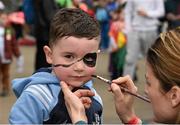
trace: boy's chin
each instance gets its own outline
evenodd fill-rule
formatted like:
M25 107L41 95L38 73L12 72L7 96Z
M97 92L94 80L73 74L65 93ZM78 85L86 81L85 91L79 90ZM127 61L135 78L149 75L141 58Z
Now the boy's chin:
M69 79L66 81L65 81L67 84L73 88L76 88L81 87L91 79L88 79L77 80L71 79L73 80Z
M80 87L84 85L86 82L82 81L83 82L77 82L74 81L70 83L69 81L68 85L74 88Z
M68 84L74 88L80 87L84 85L84 83L78 83L74 82L73 84Z

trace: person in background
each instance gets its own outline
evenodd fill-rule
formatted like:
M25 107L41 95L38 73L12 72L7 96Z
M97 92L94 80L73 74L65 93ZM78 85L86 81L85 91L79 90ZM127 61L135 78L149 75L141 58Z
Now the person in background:
M4 97L8 95L10 90L10 66L12 62L13 56L15 56L17 60L17 68L18 70L19 66L23 66L21 64L23 60L21 59L23 59L19 49L19 47L15 37L15 33L11 25L11 23L8 17L8 14L4 12L5 7L3 3L0 0L0 78L2 81L2 93L1 91L0 96L2 96Z
M124 8L126 4L126 0L108 0L107 7L107 9L111 17L112 20L114 18L111 16L115 15L112 13L119 8L119 7Z
M73 7L73 3L72 0L55 0L55 2L56 2L59 9L66 8L72 8Z
M153 122L150 124L154 123L175 124L180 124L180 62L179 64L180 58L180 27L163 33L156 39L154 44L148 49L146 61L146 82L145 91L151 103L154 115ZM143 124L142 119L138 118L134 110L133 106L134 100L134 96L122 91L120 86L125 86L130 92L137 93L137 88L133 82L130 76L126 75L128 76L120 77L112 81L109 89L114 95L115 106L117 114L123 123L128 124ZM77 123L85 124L87 123L86 118L84 111L84 106L78 96L72 93L70 89L66 83L61 82L62 90L64 94L65 101L71 118L74 123L79 124Z
M24 39L20 39L19 41L22 45L23 43L25 44L34 45L34 44L36 41L34 37L35 33L34 35L35 25L35 19L36 21L35 17L36 19L35 11L34 0L23 0L22 3L22 11L24 14L25 23L24 28L26 28L24 36L25 37Z
M95 15L95 4L94 6L95 1L93 0L82 0L82 2L84 2L88 7L88 14L94 17Z
M87 104L88 108L86 110L87 119L89 124L100 124L102 115L102 102L101 98L93 87L92 76L95 72L96 67L96 62L100 41L100 27L98 23L94 18L90 16L85 12L79 9L63 8L58 11L53 18L50 27L50 36L49 45L44 46L44 50L46 57L47 62L52 66L48 68L38 69L33 75L29 77L16 79L12 81L12 87L18 99L13 106L10 113L9 120L10 124L59 124L72 123L71 119L70 119L65 105L64 98L59 82L63 81L67 83L72 88L74 92L78 94L79 93L83 101L83 98L88 98L88 100L91 100L92 104L91 105ZM77 91L84 91L90 93L85 97L78 92ZM92 97L89 99L88 96ZM86 100L84 103L86 104Z
M57 5L54 0L33 0L34 10L35 17L36 17L34 21L34 33L36 41L36 46L35 63L35 70L36 70L43 67L49 67L50 65L46 62L46 58L44 53L43 51L43 47L44 45L48 45L49 38L49 34L50 22L53 16L57 10L58 9Z
M157 33L159 23L158 19L164 15L164 4L163 0L146 0L146 2L143 1L145 0L129 0L126 2L125 11L125 31L127 35L127 52L125 64L124 68L123 73L124 76L128 74L129 75L134 79L134 75L136 71L135 68L139 58L145 56L147 52L148 49L155 40L156 39L158 34Z
M14 11L10 13L12 14L9 15L12 20L13 21L12 26L14 29L16 33L16 40L18 41L20 41L18 40L23 38L23 27L25 23L25 21L24 14L22 10L22 6L21 5Z
M168 29L172 29L177 27L180 26L180 1L178 0L169 0L165 1L165 8L166 12L165 17L168 23Z
M103 52L103 50L107 50L109 46L109 36L108 34L110 26L110 18L109 13L107 9L107 1L101 1L103 0L99 1L98 0L98 5L96 6L95 17L99 22L101 26L101 41L100 48Z
M81 0L73 0L73 3L74 7L78 8L84 11L90 15L90 16L94 16L94 12L92 8L91 9L90 5L88 5L85 1Z
M124 64L125 63L126 47L126 36L124 32L123 31L125 27L124 14L123 8L122 6L118 6L120 7L112 13L112 17L109 34L110 40L109 50L110 50L109 70L111 74L111 80L114 79L119 78L117 77L122 76Z

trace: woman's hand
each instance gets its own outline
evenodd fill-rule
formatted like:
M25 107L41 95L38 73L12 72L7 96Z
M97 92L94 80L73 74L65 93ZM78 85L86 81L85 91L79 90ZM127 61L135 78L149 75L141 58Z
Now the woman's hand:
M134 101L133 96L127 93L122 91L120 88L120 86L122 86L126 88L132 92L135 93L137 92L137 88L134 84L130 77L128 76L124 76L126 77L120 77L117 79L112 81L112 83L110 87L110 90L113 92L114 96L115 105L116 111L119 117L122 121L123 123L127 123L131 118L135 117L135 115L133 107L133 103Z
M94 93L92 91L88 90L84 90L80 89L76 91L73 93L65 82L62 81L60 84L63 92L64 94L65 103L70 117L72 121L72 123L75 123L79 121L83 121L87 122L87 116L86 118L85 108L89 108L91 104L91 99L88 97L94 96Z

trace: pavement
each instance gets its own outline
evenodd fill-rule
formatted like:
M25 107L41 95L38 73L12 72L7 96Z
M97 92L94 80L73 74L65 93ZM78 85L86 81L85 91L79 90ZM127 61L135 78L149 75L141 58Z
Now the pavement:
M121 123L121 122L116 113L114 106L113 97L112 93L108 92L107 87L108 89L108 85L101 81L94 79L94 87L102 98L103 102L103 123L106 124L116 124ZM33 73L34 69L34 58L36 49L35 46L20 46L21 51L24 56L25 61L24 70L22 73L17 73L16 70L16 59L14 59L12 64L11 67L11 80L15 78L24 77L30 76ZM0 97L0 124L8 124L8 116L11 108L13 104L16 100L16 98L13 92L11 90L9 94L7 97ZM135 99L135 101L134 105L136 114L141 118L147 120L151 119L153 114L152 113L152 109L150 105L148 103L138 99ZM109 56L108 52L103 52L99 54L99 57L97 63L97 69L96 74L108 79L110 78L110 73L109 75L108 68ZM138 63L137 70L137 74L138 80L135 84L137 85L139 93L142 94L144 93L144 88L145 80L144 75L145 77L145 66L144 61L142 58ZM1 83L0 86L1 88Z

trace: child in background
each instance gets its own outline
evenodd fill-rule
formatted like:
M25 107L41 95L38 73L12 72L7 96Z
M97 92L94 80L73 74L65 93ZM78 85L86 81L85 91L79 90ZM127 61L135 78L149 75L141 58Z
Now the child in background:
M44 46L44 50L46 57L47 62L53 66L47 69L41 69L35 73L31 76L26 78L21 78L13 80L12 85L14 92L18 99L13 106L10 113L9 122L12 124L59 124L72 123L66 108L63 94L61 90L60 82L64 81L73 89L72 91L76 92L80 89L83 89L85 91L93 91L95 94L91 99L92 102L90 107L86 109L86 113L88 120L88 124L97 124L101 123L102 107L102 100L93 87L91 78L95 71L96 60L100 42L100 27L97 21L85 12L79 9L62 8L57 12L52 20L50 28L50 37L49 46Z
M99 4L96 6L96 10L95 15L96 18L99 22L101 26L101 40L100 49L103 51L108 49L109 45L109 38L108 34L110 25L109 24L110 18L109 13L107 9L107 1L101 0L99 0L97 3Z
M4 97L8 95L10 88L9 89L10 81L10 64L12 63L13 55L17 58L17 68L18 70L21 65L22 60L23 61L21 54L19 50L18 44L15 38L15 33L10 23L8 16L4 11L5 8L3 3L0 0L0 78L2 82L2 93L1 91L0 96L2 96Z
M109 71L111 72L111 79L115 79L122 75L125 58L126 52L126 37L124 33L123 34L123 30L125 26L124 18L123 7L122 9L120 5L120 7L112 13L112 20L109 33L110 40L110 44L109 48L110 52Z

